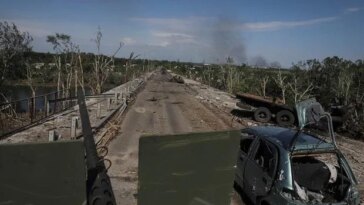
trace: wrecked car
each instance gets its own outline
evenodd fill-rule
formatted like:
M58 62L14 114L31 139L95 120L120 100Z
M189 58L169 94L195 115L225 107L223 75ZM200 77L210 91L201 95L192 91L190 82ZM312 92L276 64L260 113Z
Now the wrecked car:
M341 152L337 147L332 126L332 122L330 116L322 111L322 108L311 102L302 106L297 109L305 112L297 117L301 120L300 129L294 129L270 126L260 126L242 129L234 185L243 195L254 204L262 204L266 205L281 204L345 204L356 205L360 203L359 193L357 187L358 183L347 161Z

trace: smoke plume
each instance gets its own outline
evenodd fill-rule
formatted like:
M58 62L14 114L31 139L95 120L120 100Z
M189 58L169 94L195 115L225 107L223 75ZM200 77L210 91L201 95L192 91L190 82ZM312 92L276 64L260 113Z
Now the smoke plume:
M237 23L229 18L221 17L216 19L216 22L213 23L212 31L212 40L211 45L212 53L211 51L212 56L216 59L217 63L225 63L227 57L232 57L236 64L246 63L246 51L245 46L243 42L243 39L241 30L237 29Z

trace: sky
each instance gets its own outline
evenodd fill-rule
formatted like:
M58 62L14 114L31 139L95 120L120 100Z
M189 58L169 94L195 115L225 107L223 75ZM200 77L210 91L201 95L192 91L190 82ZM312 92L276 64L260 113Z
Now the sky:
M156 0L41 0L24 1L20 0L0 0L0 20L15 23L21 31L28 31L33 37L33 50L41 52L52 52L52 46L46 42L47 36L57 33L63 33L71 35L73 42L79 45L83 52L96 52L96 44L91 40L95 38L99 26L103 34L101 49L104 54L111 54L117 49L120 42L124 45L117 57L126 57L133 51L142 58L186 61L212 63L223 63L229 55L238 63L247 63L252 65L263 62L271 63L278 62L284 67L289 67L298 61L316 58L321 59L330 56L337 56L353 60L364 59L364 1L360 0L282 0L278 1L268 0Z

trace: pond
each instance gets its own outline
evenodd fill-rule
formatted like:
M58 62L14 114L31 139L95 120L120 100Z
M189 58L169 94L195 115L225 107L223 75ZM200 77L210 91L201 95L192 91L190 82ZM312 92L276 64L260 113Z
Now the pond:
M23 85L11 86L7 85L1 87L0 92L1 93L6 97L8 101L19 101L16 103L17 107L17 112L24 112L28 110L28 103L27 99L31 97L31 90L29 86ZM42 96L47 94L56 92L58 87L54 86L39 86L37 87L36 88L36 96ZM40 109L44 108L45 104L44 97L37 97L36 99L35 106L37 110ZM54 99L56 95L52 94L47 96L48 100ZM91 92L90 88L86 88L86 95L89 95ZM4 102L4 98L0 95L0 103Z
M23 85L19 85L13 86L5 85L7 86L2 86L0 90L0 93L2 93L6 96L9 101L13 101L26 99L31 97L31 90L29 86ZM39 86L37 87L36 88L36 96L44 95L50 93L58 91L56 86ZM91 89L87 87L86 88L86 95L90 95L91 93ZM0 103L3 99L0 98Z

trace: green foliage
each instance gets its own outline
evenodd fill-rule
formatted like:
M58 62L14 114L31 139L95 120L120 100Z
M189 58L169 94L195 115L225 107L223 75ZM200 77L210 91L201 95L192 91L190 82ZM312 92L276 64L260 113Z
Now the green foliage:
M363 136L364 130L360 131L364 125L364 60L358 60L354 62L334 56L326 58L321 61L315 59L299 62L293 65L291 69L261 68L257 68L244 65L238 66L229 64L221 65L210 65L183 63L163 62L164 67L172 67L175 73L191 78L213 87L233 93L242 92L250 93L258 95L263 95L264 91L267 96L277 99L282 97L283 92L287 104L293 105L297 102L314 96L328 111L331 106L339 105L344 107L345 113L343 117L344 121L343 129L349 131L356 130L351 135L357 137ZM230 71L233 71L233 87L229 89L228 75ZM278 74L281 73L281 79L284 82L279 86ZM282 90L282 85L284 88L285 93Z
M341 104L347 104L352 101L363 100L364 96L364 60L359 60L355 62L336 57L329 57L321 61L315 59L297 63L293 65L291 69L281 69L282 77L287 85L287 101L294 104L294 94L290 86L295 87L297 92L302 93L311 86L314 88L307 93L306 97L312 96L318 98L320 102L327 106L335 100ZM234 93L239 92L246 92L254 94L260 94L259 88L264 77L269 79L266 86L266 90L267 96L278 97L282 97L280 93L280 89L275 80L277 76L278 69L272 68L253 68L245 65L239 66L229 64L221 65L206 65L198 64L192 65L184 63L180 63L174 66L174 72L200 81L211 86ZM233 66L234 74L233 90L228 89L227 75Z
M27 32L23 32L19 31L16 25L12 23L12 24L9 23L5 21L0 23L0 86L3 81L9 78L16 78L14 77L21 74L20 68L24 66L25 62L24 53L31 51L31 43L33 39Z

